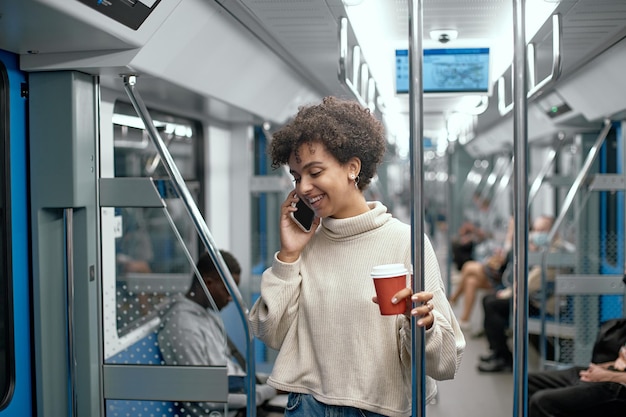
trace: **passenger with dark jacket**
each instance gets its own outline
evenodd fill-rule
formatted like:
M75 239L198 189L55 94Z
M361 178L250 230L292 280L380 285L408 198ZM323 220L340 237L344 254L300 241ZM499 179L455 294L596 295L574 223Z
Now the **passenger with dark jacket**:
M592 363L587 367L574 367L569 369L536 372L528 374L529 417L586 417L594 415L606 417L613 417L624 416L626 412L626 343L619 350L616 360L600 363ZM594 360L601 362L599 355L594 354Z

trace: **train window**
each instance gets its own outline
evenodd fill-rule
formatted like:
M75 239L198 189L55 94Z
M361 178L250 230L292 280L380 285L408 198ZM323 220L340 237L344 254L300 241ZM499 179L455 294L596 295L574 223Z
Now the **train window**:
M143 123L131 105L120 101L115 104L113 119L114 131L114 141L115 177L139 177L144 176L167 178L167 173L160 162L157 151L144 128ZM186 181L194 180L199 178L197 156L202 154L197 148L201 142L199 123L192 120L156 111L150 109L150 114L161 137L167 146L181 174Z
M9 189L7 185L9 180L10 158L8 150L9 133L8 135L9 123L8 104L9 100L7 75L4 67L0 62L0 158L3 162L0 171L0 280L0 410L4 407L9 400L14 373L12 367L13 362L12 345L12 299L10 258L11 248L11 238L10 217L8 213L10 199L8 195Z
M188 258L188 254L197 259L199 240L193 224L181 199L163 181L162 197L167 200L166 208L122 207L111 208L103 211L103 217L112 216L117 231L115 237L115 289L107 287L112 292L109 299L115 299L116 315L107 319L113 341L126 335L153 318L174 294L187 290L192 274L192 266ZM120 101L115 103L113 118L114 177L151 177L157 181L168 178L168 174L160 160L157 150L144 128L143 123L131 105ZM202 211L202 188L199 179L203 178L202 171L201 126L199 122L178 116L150 110L150 115L198 207Z

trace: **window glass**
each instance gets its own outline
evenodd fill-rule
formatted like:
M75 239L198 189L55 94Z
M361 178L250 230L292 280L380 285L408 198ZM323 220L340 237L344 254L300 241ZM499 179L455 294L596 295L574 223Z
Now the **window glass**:
M103 208L102 213L103 224L111 217L114 227L115 283L105 280L104 286L105 308L105 335L109 336L105 345L107 352L117 351L117 341L124 339L159 315L172 297L188 289L193 272L192 268L201 248L197 233L183 202L169 182L169 176L140 118L130 104L117 101L115 105L113 118L114 172L115 177L151 177L165 202L165 208L143 207L117 207ZM201 123L191 119L154 110L149 110L152 120L181 174L192 197L201 211L202 193L201 189L202 167ZM115 309L106 310L115 299ZM108 236L103 236L103 242L109 242Z

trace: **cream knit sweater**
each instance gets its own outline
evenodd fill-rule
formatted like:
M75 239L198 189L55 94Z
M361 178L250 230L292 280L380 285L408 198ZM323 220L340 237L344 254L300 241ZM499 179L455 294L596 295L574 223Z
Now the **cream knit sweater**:
M261 285L261 295L250 311L250 324L256 336L279 353L268 383L279 390L311 394L322 403L355 407L390 416L408 416L411 408L411 345L410 322L404 315L381 316L377 305L371 300L375 292L370 274L372 267L379 264L401 263L411 267L411 227L393 218L383 204L369 202L370 212L352 218L344 219L324 218L321 225L296 262L284 264L275 257L272 267L264 272ZM464 338L445 295L436 257L429 241L425 236L425 290L434 293L435 323L425 334L427 402L436 394L435 380L452 379L457 371L465 345Z

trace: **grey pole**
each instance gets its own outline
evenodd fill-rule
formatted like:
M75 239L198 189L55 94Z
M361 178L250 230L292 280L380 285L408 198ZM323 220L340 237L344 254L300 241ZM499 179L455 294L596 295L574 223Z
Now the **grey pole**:
M515 221L514 232L514 286L515 290L513 295L514 341L515 352L514 357L514 391L513 416L527 417L528 331L528 295L526 275L528 263L527 256L528 226L528 190L527 167L528 144L527 129L527 65L525 31L525 0L513 0L514 51L513 70L514 124L514 161L515 165L514 186L514 217Z
M423 52L422 43L423 13L422 0L409 0L409 55L410 63L409 67L410 85L409 90L410 112L410 138L411 188L411 213L413 272L412 289L413 293L422 292L424 287L424 253L423 210L424 206L423 197L423 115L422 56ZM413 352L412 357L412 415L420 417L425 415L425 391L424 328L417 326L417 319L411 318Z

